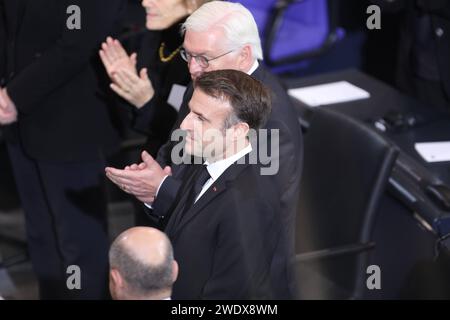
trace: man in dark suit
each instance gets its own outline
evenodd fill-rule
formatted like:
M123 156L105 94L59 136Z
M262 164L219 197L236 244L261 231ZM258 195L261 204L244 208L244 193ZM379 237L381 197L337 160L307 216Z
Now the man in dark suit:
M446 113L450 112L450 33L450 2L446 0L370 0L381 7L383 13L400 13L400 26L397 52L396 83L400 90L421 100L424 104Z
M270 112L270 95L262 84L243 72L232 70L221 70L204 73L196 79L194 92L189 104L190 111L181 124L181 129L186 132L185 153L205 159L204 165L182 164L176 175L183 175L183 182L169 212L160 212L156 214L171 216L165 231L171 240L180 269L179 277L173 288L173 299L266 299L279 297L279 293L274 287L288 289L284 268L272 269L271 265L275 255L275 250L281 250L286 260L286 248L277 246L280 240L281 232L278 197L270 188L272 180L261 173L261 166L251 163L250 155L254 149L248 138L249 130L258 130L265 122Z
M0 28L6 31L6 44L1 46L6 54L5 87L0 89L0 123L7 140L7 145L26 219L27 242L31 260L39 282L41 298L102 298L108 295L107 281L108 269L108 241L106 227L106 208L101 171L104 164L103 154L114 149L117 141L105 100L99 93L96 53L101 41L113 32L122 8L122 0L99 1L85 0L0 0L3 11L3 24Z
M279 191L280 213L285 230L284 235L293 256L294 249L294 231L297 202L299 192L303 152L302 134L295 111L285 90L276 78L257 61L262 59L262 51L257 26L251 13L240 4L217 1L213 1L203 5L190 16L184 25L185 35L183 56L186 58L192 78L195 79L205 71L232 69L243 71L261 81L272 91L273 99L272 112L264 128L269 129L276 129L279 135L279 142L273 146L279 148L272 153L270 165L279 171L273 176L275 189ZM180 180L175 178L175 172L179 169L173 163L172 152L177 141L169 141L160 150L156 161L143 154L144 163L128 167L124 170L106 169L111 180L145 203L151 204L156 211L165 212L172 204L181 184ZM188 110L187 106L193 91L191 86L187 90L174 128L178 128ZM169 167L173 170L174 176L168 175ZM237 34L230 34L225 30L233 30ZM296 282L291 278L290 283ZM230 24L234 28L227 28ZM166 166L164 172L161 167Z

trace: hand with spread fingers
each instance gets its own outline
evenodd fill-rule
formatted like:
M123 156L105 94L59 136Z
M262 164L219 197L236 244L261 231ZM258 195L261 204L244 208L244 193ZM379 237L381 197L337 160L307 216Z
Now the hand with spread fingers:
M10 98L5 87L5 89L0 88L0 125L8 125L13 123L17 121L18 117L18 114L17 109L14 103Z
M154 90L150 80L149 79L146 68L140 69L139 75L136 68L137 58L137 54L135 53L128 55L124 48L118 40L108 37L106 42L102 43L102 48L99 53L108 75L112 81L110 86L112 90L135 107L140 108L150 101L154 94Z
M142 202L149 204L153 203L156 196L156 193L161 183L166 176L171 174L170 166L162 169L158 163L145 151L142 154L142 158L143 162L139 164L134 164L126 167L122 170L114 168L108 167L105 169L107 177L120 188L127 193L133 195Z
M124 69L137 75L136 65L137 61L137 54L133 53L129 56L119 41L110 37L108 37L104 43L102 43L99 53L102 62L105 67L106 71L111 80L114 81L113 77L114 73L120 70Z

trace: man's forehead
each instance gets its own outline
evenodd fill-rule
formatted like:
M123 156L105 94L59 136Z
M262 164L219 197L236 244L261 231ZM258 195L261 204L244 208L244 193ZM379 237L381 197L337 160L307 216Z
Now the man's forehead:
M185 37L183 46L191 53L199 55L215 54L216 52L221 51L224 43L224 35L222 29L218 28L213 28L205 31L187 31Z
M200 113L205 116L212 115L228 111L230 109L230 105L228 101L222 99L218 99L210 96L205 93L197 87L194 91L192 98L189 105L192 111Z

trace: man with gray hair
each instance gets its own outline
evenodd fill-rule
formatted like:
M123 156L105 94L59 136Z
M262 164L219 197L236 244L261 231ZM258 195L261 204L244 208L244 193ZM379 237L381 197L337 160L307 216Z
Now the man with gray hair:
M109 254L110 266L110 292L113 299L118 300L167 300L171 298L172 286L176 279L178 274L178 263L174 260L172 244L165 234L156 229L147 227L135 227L127 230L120 234L115 240L111 246Z
M242 4L220 1L213 1L203 5L188 18L182 28L185 35L181 56L187 61L192 80L196 79L205 72L228 69L238 70L248 74L260 81L272 92L272 111L266 124L263 128L268 130L266 150L271 150L269 166L276 167L277 171L273 176L273 189L278 192L280 207L280 216L284 227L283 238L279 243L280 247L287 246L291 257L293 257L295 236L294 232L296 211L299 192L303 153L302 133L295 110L284 88L276 78L258 62L263 58L257 25L251 13ZM172 151L179 141L169 141L160 149L156 161L144 151L142 155L143 163L130 166L122 170L111 168L106 169L107 176L126 192L132 194L150 207L156 217L159 212L168 212L182 183L174 177L178 169L172 158ZM182 121L189 112L188 104L192 96L193 90L192 86L186 90L174 129L178 128ZM279 288L279 296L287 299L293 296L295 288L291 288L288 294L284 288ZM285 258L281 257L274 259L274 265L285 264ZM165 216L162 220L161 228L165 227L170 217ZM295 280L290 276L289 283L294 284ZM290 265L286 264L284 268L289 269ZM170 169L174 175L170 176ZM289 270L287 274L292 274Z

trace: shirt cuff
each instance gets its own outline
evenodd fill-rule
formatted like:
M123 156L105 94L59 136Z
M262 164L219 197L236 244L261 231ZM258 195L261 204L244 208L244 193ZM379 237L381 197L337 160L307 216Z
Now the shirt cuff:
M169 175L165 175L162 180L158 187L155 195L155 200L157 196L162 185L166 179ZM148 208L153 210L152 204L146 203L143 204Z
M145 203L144 204L145 206L150 209L153 210L153 208L151 204Z

